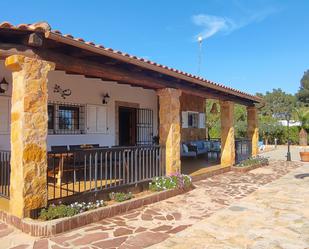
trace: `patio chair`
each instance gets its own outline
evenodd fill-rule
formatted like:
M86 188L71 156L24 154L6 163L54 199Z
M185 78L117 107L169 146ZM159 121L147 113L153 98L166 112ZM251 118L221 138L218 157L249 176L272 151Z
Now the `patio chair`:
M196 140L198 141L194 141L189 144L194 147L196 152L198 156L200 155L204 155L208 153L208 150L206 145L204 141L200 140Z
M63 152L67 152L68 150L68 146L66 145L62 145L60 146L51 146L51 151L54 152L59 152L59 153Z
M69 145L69 150L72 151L81 150L81 145Z

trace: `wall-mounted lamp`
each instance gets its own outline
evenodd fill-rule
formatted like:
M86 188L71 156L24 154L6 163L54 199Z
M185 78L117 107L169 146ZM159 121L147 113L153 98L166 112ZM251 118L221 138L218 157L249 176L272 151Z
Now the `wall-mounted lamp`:
M8 87L9 83L5 80L4 76L2 80L0 83L0 93L5 93L8 89Z
M110 98L109 94L107 93L103 96L102 103L103 104L108 104L108 102Z

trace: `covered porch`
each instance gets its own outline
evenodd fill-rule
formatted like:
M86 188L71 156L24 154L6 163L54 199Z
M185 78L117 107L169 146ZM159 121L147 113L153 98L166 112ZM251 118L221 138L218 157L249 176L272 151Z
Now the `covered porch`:
M51 31L47 23L29 26L15 26L5 23L0 25L0 56L1 62L0 77L4 77L8 83L8 88L0 94L1 105L0 180L0 194L9 200L8 212L18 217L29 217L32 211L46 206L51 201L79 195L86 192L92 194L111 189L130 186L149 181L154 177L178 172L190 174L213 165L228 167L234 164L238 154L233 131L233 104L238 103L248 106L248 138L251 144L246 156L257 154L258 129L255 103L260 102L258 98L214 83L198 77L148 61L78 39L74 39L71 35L63 35L57 31ZM220 148L215 159L207 153L207 158L199 156L198 161L181 158L182 143L201 141L207 145L205 122L205 99L220 99L221 119L221 129Z

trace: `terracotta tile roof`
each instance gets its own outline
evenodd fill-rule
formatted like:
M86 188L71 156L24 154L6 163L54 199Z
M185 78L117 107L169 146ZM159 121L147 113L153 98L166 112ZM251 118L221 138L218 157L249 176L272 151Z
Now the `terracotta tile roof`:
M113 54L121 55L121 56L132 59L136 61L144 63L161 68L168 70L172 72L192 78L201 81L200 83L204 83L203 85L207 87L215 86L224 90L224 89L232 92L236 95L242 94L249 99L259 103L261 100L259 97L246 93L234 88L228 87L222 84L217 83L206 79L202 77L194 75L163 65L159 64L155 62L119 51L109 48L103 46L90 41L86 41L81 38L77 38L70 34L63 34L58 30L52 30L49 24L45 22L41 22L30 24L24 24L14 25L8 22L2 22L0 25L0 29L21 30L26 30L31 31L40 32L44 33L45 37L49 38L52 35L78 42L88 46L97 48L103 51L107 51Z

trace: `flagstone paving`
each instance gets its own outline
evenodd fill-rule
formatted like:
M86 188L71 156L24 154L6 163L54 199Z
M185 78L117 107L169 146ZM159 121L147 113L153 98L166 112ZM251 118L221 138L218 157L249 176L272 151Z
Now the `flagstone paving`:
M184 231L165 241L150 248L163 249L186 249L188 248L201 249L205 248L210 249L265 249L308 249L309 247L309 174L309 164L301 167L285 176L254 192L254 193L224 209L217 212L210 217L201 221Z
M296 162L272 161L270 165L252 171L244 174L230 172L212 177L195 183L196 188L188 193L181 195L132 211L128 213L91 224L79 229L46 239L40 239L31 237L3 224L0 224L0 248L50 248L54 249L69 248L117 248L121 249L126 248L143 248L160 243L180 233L196 223L210 216L219 210L224 208L252 193L262 186L275 180L285 175L289 172L303 165Z

